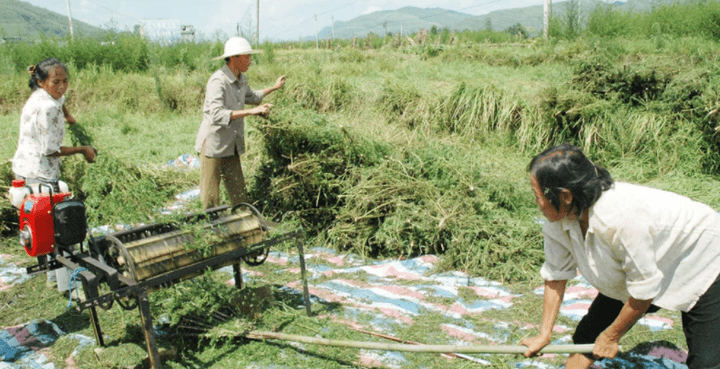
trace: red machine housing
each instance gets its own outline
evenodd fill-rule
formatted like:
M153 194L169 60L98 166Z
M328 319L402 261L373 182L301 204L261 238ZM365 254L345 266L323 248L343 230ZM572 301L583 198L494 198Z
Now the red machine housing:
M71 196L71 193L67 193L45 194L41 193L28 195L24 200L20 208L19 216L20 242L24 247L27 254L32 257L49 254L54 252L56 246L53 210L53 206Z

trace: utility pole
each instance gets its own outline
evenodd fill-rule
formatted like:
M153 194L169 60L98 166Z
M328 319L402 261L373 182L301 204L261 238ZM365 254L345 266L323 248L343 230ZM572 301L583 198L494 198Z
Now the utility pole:
M70 0L67 0L68 15L69 23L69 28L71 36L71 39L75 40L74 39L73 27L72 20L70 4Z
M315 14L315 31L316 45L316 49L319 50L318 34L317 27L317 17Z
M257 8L256 27L256 46L259 46L260 42L260 29L259 25L260 9L260 0L257 0Z
M543 24L544 30L544 38L547 39L549 38L549 19L551 15L552 9L552 0L544 0L544 12L543 10L544 20Z
M334 16L331 16L331 41L334 42Z

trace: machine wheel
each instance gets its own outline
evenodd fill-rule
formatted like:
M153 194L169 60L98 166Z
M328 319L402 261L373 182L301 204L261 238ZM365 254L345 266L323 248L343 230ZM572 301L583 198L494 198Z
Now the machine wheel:
M111 235L108 235L104 237L110 244L104 252L105 261L112 267L116 269L119 273L137 283L136 276L136 270L134 261L122 242L117 238ZM118 296L116 295L114 300L117 301L119 306L125 310L133 310L137 308L137 303L136 299L129 296Z
M104 257L107 263L121 274L137 283L136 276L136 270L133 258L130 255L122 242L112 235L108 235L104 238L111 243L105 251Z
M270 247L266 247L259 250L256 250L246 255L242 256L243 261L250 266L258 266L265 262L268 257Z
M235 214L239 208L246 207L256 217L263 232L266 232L271 229L274 225L273 223L267 221L262 215L257 208L248 203L242 203L235 206L231 209L231 213ZM241 257L243 261L250 266L258 266L265 262L269 254L269 247L251 252Z
M119 306L123 309L129 311L131 310L135 310L138 306L137 299L131 296L119 296L115 295L115 301L117 301Z

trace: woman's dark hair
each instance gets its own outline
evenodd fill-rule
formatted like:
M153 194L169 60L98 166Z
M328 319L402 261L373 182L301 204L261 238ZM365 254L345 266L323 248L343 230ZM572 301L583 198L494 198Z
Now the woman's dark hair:
M28 72L31 76L29 82L29 87L34 91L38 89L39 87L38 81L44 81L48 78L50 71L54 69L58 66L62 67L67 75L68 72L67 67L59 60L56 58L49 58L42 61L36 65L29 66L27 69Z
M568 144L560 144L544 151L533 158L528 169L535 177L542 191L554 207L559 210L559 194L564 189L569 190L572 194L571 208L576 207L576 215L581 215L583 211L593 205L605 190L612 188L614 182L609 172L604 168L596 165L584 155L578 147Z

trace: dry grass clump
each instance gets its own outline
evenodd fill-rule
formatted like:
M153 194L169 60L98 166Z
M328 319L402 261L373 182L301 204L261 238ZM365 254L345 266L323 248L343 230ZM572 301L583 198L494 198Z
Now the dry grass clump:
M426 122L430 121L433 111L433 107L437 105L437 99L434 97L426 97L421 95L419 90L414 85L405 83L395 79L384 82L378 100L378 105L389 123L394 123L412 129L420 128L426 126Z
M321 75L321 70L315 72L308 76L299 76L295 78L289 78L286 86L274 97L277 104L297 104L303 108L320 112L329 112L336 111L349 106L360 96L354 85L349 82L345 77L336 75L326 76Z
M442 134L456 134L471 138L480 138L489 134L497 132L513 133L521 128L525 108L521 100L498 88L490 85L479 87L470 87L464 83L457 84L447 95L422 95L412 84L402 83L398 81L390 81L383 86L378 100L380 108L387 118L388 122L400 124L410 129L418 129L427 133L434 132Z
M492 86L486 86L478 88L468 87L465 83L461 83L446 97L438 105L438 123L441 129L453 133L457 133L467 136L476 136L497 131L515 131L521 123L522 107L519 100Z

